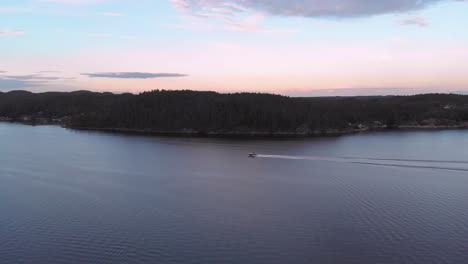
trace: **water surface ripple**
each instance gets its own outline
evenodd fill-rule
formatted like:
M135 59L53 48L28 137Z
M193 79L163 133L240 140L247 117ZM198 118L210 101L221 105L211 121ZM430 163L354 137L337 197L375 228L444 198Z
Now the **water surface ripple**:
M301 140L234 140L144 137L68 130L57 127L34 127L0 123L0 264L163 263L360 263L467 263L468 249L468 131L400 132L359 134L350 136ZM255 159L246 157L252 150L261 154Z

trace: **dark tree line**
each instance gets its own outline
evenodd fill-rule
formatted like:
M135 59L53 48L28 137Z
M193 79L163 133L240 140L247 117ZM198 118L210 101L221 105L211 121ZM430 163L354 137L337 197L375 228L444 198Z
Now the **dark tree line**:
M468 96L448 94L433 94L410 96L295 98L276 95L248 93L222 94L211 92L181 91L162 91L157 90L136 95L128 94L99 93L84 91L65 93L56 92L35 94L23 91L0 93L0 117L18 120L26 116L34 118L67 119L67 126L87 128L140 130L153 131L188 131L226 133L238 132L243 133L255 132L270 133L310 133L320 131L349 129L358 126L380 126L395 127L405 125L458 125L468 122Z

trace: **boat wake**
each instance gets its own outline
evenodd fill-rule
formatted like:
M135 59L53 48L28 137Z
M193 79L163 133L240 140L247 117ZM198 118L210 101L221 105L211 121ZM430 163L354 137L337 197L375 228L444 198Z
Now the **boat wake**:
M301 160L348 163L361 165L376 166L395 167L404 168L425 169L438 170L461 171L468 172L468 161L453 160L434 160L412 159L401 159L379 158L346 157L331 157L309 156L274 155L270 155L258 154L256 158L278 159Z

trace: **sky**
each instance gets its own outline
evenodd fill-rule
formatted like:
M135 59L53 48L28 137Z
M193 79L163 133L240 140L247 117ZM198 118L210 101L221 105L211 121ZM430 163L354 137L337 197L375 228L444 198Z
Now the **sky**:
M262 92L298 96L415 94L420 93L468 91L468 1L463 0L272 0L27 0L0 0L0 91L29 90L34 92L83 90L137 93L155 89L177 90L182 89L228 92Z

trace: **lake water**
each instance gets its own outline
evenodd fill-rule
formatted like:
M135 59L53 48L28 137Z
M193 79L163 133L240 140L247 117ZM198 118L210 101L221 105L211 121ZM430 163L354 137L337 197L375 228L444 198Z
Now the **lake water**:
M37 127L0 123L0 263L52 264L113 263L360 263L467 263L468 256L468 131L396 132L372 133L338 137L297 140L235 140L150 137L74 131L52 126ZM254 151L261 155L255 159L248 159L247 154Z

